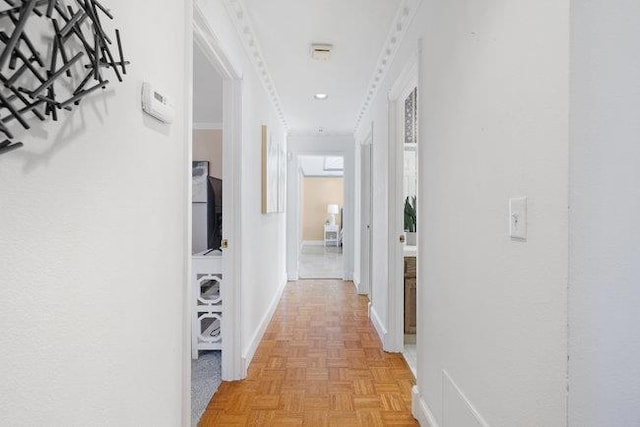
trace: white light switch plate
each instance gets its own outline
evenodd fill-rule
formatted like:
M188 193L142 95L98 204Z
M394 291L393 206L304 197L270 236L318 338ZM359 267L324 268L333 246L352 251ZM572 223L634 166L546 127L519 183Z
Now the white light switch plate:
M527 197L520 197L518 198L513 198L509 199L509 209L510 231L510 237L514 239L523 240L527 239Z

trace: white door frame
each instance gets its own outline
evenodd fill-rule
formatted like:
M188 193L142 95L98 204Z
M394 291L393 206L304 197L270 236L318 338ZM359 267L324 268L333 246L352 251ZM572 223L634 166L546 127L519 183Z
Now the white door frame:
M355 218L355 202L352 197L347 197L349 187L355 189L355 146L342 149L328 149L321 146L310 148L298 148L289 145L290 155L287 177L287 274L288 280L298 280L299 276L300 228L301 223L300 186L298 171L300 167L299 156L342 156L344 160L344 186L345 190L344 205L345 217L343 221L345 228L343 243L343 255L344 265L343 280L353 280L353 258L355 238L354 226ZM293 202L297 193L297 204Z
M192 337L191 330L192 326L191 311L192 302L191 289L191 276L192 272L191 263L192 243L192 207L190 202L192 198L192 169L189 165L192 160L193 142L193 132L192 128L193 116L193 14L193 0L186 0L185 5L185 88L184 113L185 111L184 136L185 143L184 150L183 167L184 187L187 200L184 207L184 218L183 222L185 229L183 264L184 275L182 285L183 296L182 307L183 313L182 396L182 426L187 427L191 425L191 341Z
M230 243L223 253L223 290L226 322L222 330L223 349L222 354L222 380L237 380L243 378L241 343L241 306L240 302L241 264L241 223L238 219L236 213L241 212L242 140L242 76L238 69L230 60L199 6L194 1L188 0L186 5L187 9L187 86L185 104L187 121L185 127L187 160L185 177L188 195L186 220L187 228L184 292L185 328L184 332L185 336L183 354L185 366L183 370L183 405L185 425L190 425L191 377L191 319L193 302L191 296L191 166L192 156L193 50L193 43L197 44L205 55L223 78L223 222L224 238Z
M343 209L347 208L346 192L347 184L352 182L347 177L347 163L345 154L341 151L330 150L326 151L302 151L296 152L294 159L296 170L300 172L296 174L298 198L298 206L291 218L295 221L297 249L294 262L296 266L296 280L299 280L299 261L301 249L302 249L300 231L302 224L302 188L304 176L302 172L301 157L308 156L316 157L329 156L342 157L344 166L343 176L339 177L343 179L344 194L342 203ZM348 273L347 272L348 257L346 253L346 249L343 240L343 266L342 277L335 279L347 280ZM343 229L346 222L344 217L342 218ZM347 226L352 227L349 223Z
M372 290L371 282L372 274L372 245L373 225L372 220L373 216L372 201L373 164L372 161L373 124L372 122L371 130L360 145L360 281L358 289L359 294L368 295L370 301L373 299L371 294Z
M399 240L404 231L403 194L404 148L402 143L404 136L404 130L401 125L403 118L403 101L413 88L418 86L418 76L419 50L412 56L390 90L388 101L389 144L388 151L389 156L388 207L389 224L388 233L388 310L389 315L388 334L385 350L393 352L401 352L404 348L404 264L403 243Z
M223 276L225 315L227 319L222 330L223 349L222 356L222 380L237 380L244 377L240 337L242 321L240 299L241 269L241 224L238 213L242 211L241 201L242 185L242 74L230 61L213 29L209 25L203 13L197 4L194 4L193 30L194 42L199 46L223 79L223 236L228 242L228 247L223 252Z

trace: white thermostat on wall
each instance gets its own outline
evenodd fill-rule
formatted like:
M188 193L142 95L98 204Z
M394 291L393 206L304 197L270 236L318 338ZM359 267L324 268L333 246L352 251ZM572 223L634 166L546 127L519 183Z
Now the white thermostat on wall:
M156 89L148 82L144 82L142 86L142 108L144 112L165 123L169 124L173 122L175 111L173 103L168 97Z

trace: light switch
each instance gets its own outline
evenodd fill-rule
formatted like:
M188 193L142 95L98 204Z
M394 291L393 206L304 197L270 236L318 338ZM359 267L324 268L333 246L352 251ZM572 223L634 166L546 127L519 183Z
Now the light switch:
M518 198L513 198L509 199L510 234L511 238L521 240L527 240L527 197L520 197Z

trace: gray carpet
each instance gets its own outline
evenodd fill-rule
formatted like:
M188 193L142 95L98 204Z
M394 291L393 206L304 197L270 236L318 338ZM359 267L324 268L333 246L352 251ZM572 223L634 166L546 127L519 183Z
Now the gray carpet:
M198 360L192 360L191 367L191 386L192 390L191 395L192 399L191 406L191 421L192 426L196 426L211 399L221 382L221 351L201 351Z

